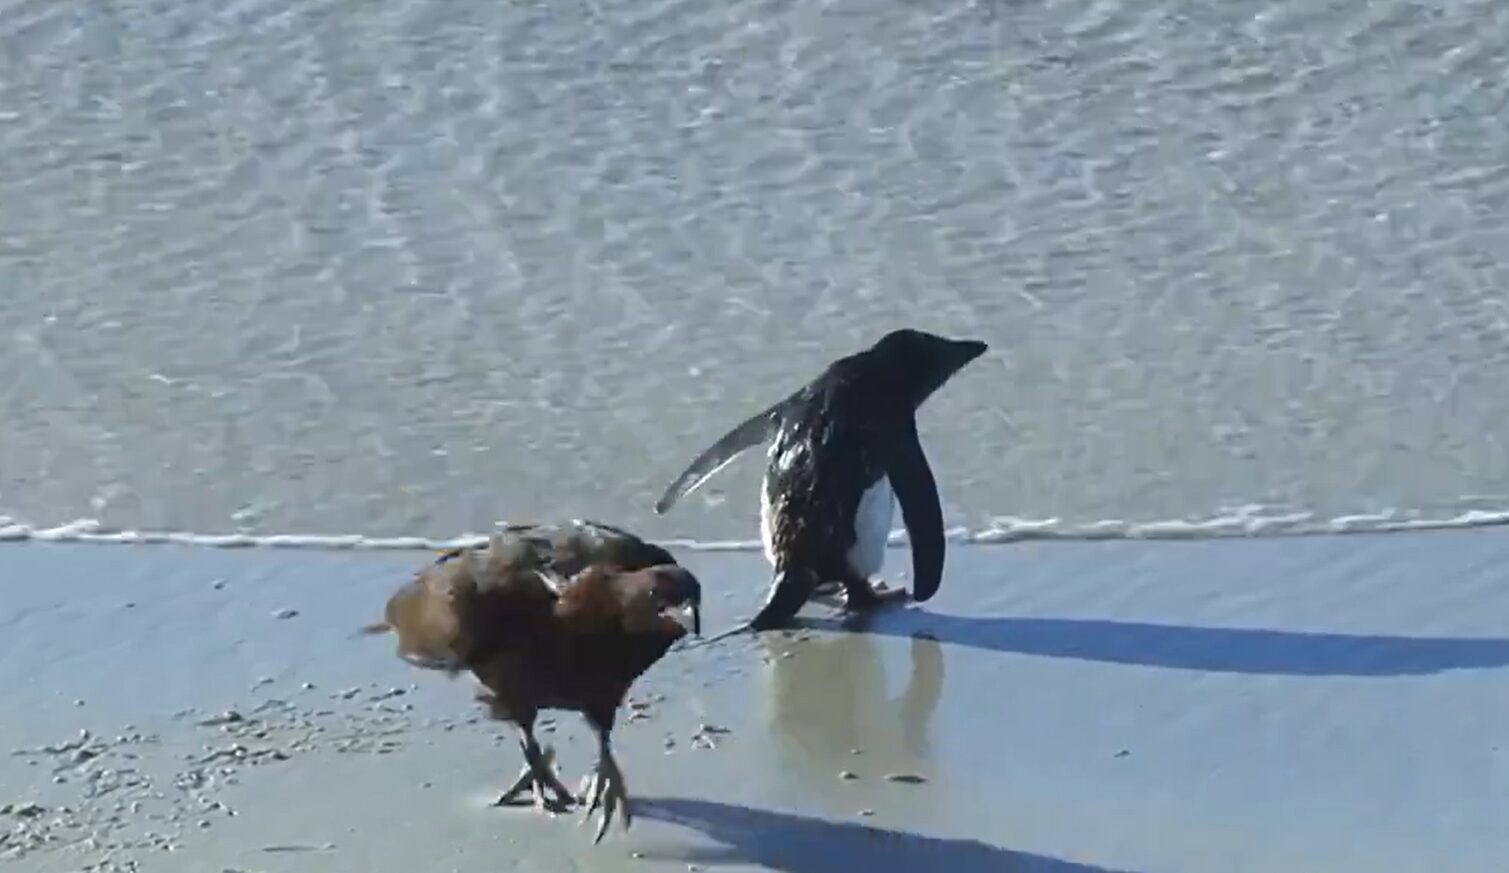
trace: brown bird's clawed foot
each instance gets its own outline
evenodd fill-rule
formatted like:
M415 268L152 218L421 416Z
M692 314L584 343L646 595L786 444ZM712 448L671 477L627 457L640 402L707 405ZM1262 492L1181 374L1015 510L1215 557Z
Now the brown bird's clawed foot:
M625 831L629 829L632 819L629 800L624 783L623 775L611 753L605 748L601 754L596 772L588 777L582 791L588 805L582 824L590 823L594 813L601 804L602 818L594 839L594 843L600 842L606 834L615 811L620 811Z
M502 793L493 805L498 806L521 805L521 802L530 803L539 811L554 814L567 813L577 800L561 782L554 771L554 748L534 746L533 751L527 744L524 749L526 765L513 785ZM526 791L530 792L530 800L525 802L522 796Z

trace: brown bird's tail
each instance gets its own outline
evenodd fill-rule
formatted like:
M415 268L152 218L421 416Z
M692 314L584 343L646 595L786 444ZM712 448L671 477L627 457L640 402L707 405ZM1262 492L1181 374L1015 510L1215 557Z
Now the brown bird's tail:
M386 621L380 621L363 626L352 634L352 638L364 636L383 634L393 631L393 626Z

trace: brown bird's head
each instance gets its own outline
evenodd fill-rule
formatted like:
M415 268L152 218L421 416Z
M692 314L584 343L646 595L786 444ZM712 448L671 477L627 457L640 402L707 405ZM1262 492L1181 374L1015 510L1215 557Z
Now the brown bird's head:
M649 569L655 576L654 590L658 599L663 603L665 608L677 608L683 610L691 616L691 632L696 636L700 636L700 614L701 592L700 582L692 572L676 564L662 564Z

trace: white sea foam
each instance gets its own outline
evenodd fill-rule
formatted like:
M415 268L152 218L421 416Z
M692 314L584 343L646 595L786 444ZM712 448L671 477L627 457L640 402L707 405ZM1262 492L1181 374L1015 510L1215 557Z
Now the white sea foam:
M1323 517L1309 512L1266 513L1257 507L1247 507L1202 519L1176 519L1136 522L1113 519L1085 522L1000 516L981 528L951 527L944 534L955 545L995 545L1035 540L1083 541L1149 539L1178 540L1309 536L1479 528L1509 524L1509 510L1471 510L1435 516L1412 512L1388 511ZM485 542L487 534L469 533L447 538L415 536L371 536L360 534L273 534L116 530L88 518L53 526L35 526L10 517L0 516L0 542L50 542L110 544L169 544L219 548L256 548L324 550L440 550ZM759 540L703 540L681 537L654 537L658 543L690 551L759 551ZM908 539L904 530L897 529L890 534L889 546L904 547Z

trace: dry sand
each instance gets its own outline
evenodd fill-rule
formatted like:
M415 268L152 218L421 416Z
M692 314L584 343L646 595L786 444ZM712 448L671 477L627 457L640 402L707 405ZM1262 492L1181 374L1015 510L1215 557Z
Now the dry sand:
M642 680L616 737L638 817L595 848L575 820L487 806L521 764L510 731L478 719L467 676L451 681L398 662L388 639L351 637L422 555L19 543L0 550L0 700L0 858L7 873L77 870L417 873L432 871L721 870L1010 871L1180 873L1215 871L1502 871L1509 849L1509 774L1504 745L1509 715L1509 595L1501 580L1509 543L1494 531L1241 541L1044 543L953 548L942 593L933 603L888 614L863 635L830 626L825 608L809 607L813 628L675 652ZM683 553L711 593L704 620L717 631L754 606L769 572L757 553ZM558 715L548 734L571 784L592 764L591 736L576 716ZM906 567L906 551L891 551L890 572Z

